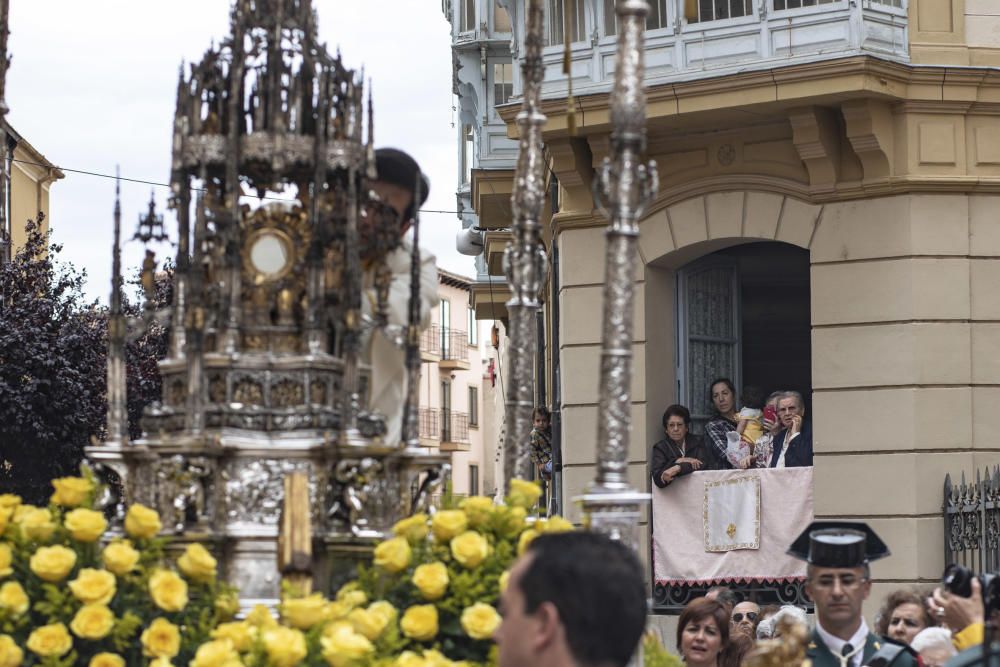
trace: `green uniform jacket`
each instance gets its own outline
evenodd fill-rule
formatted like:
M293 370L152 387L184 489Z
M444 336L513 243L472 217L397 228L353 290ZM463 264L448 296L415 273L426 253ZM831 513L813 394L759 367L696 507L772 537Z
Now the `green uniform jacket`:
M840 667L840 662L821 639L818 633L814 629L807 650L807 657L811 662L813 667ZM888 643L877 635L869 632L865 647L862 653L863 658L861 664L866 666L869 660ZM913 657L905 652L901 652L891 663L891 667L916 667L917 663Z

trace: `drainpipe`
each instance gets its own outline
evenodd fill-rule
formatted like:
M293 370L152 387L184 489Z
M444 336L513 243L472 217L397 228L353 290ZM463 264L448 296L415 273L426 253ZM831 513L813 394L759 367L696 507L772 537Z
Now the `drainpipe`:
M560 346L559 329L560 322L559 269L560 256L557 242L554 236L551 248L552 265L551 272L551 299L550 318L552 331L553 370L551 417L552 425L552 458L553 466L550 514L562 514L562 503L563 487L562 476L561 379ZM553 173L550 188L550 198L553 215L559 212L558 181Z

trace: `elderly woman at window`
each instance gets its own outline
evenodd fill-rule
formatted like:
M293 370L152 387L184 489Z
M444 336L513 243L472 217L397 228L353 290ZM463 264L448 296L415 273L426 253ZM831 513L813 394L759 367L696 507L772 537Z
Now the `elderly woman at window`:
M720 469L728 469L733 467L727 459L728 440L727 433L737 432L739 418L736 403L736 393L732 381L727 378L717 378L710 386L710 399L716 414L705 426L705 438L708 445L712 448L714 457L718 460Z
M765 403L762 424L764 431L762 435L755 441L752 455L746 457L739 462L739 468L744 469L755 467L760 468L768 468L772 457L774 437L782 430L783 426L777 415L777 408L779 400L785 391L776 391L769 395Z
M651 457L651 473L654 484L662 489L678 477L699 470L712 470L719 466L712 451L700 437L689 432L691 418L689 410L685 406L675 404L668 407L661 418L666 437L654 445Z
M811 426L805 419L805 408L803 396L797 391L787 391L779 398L777 411L782 430L774 437L771 456L768 467L773 468L796 467L807 467L813 465L813 450Z

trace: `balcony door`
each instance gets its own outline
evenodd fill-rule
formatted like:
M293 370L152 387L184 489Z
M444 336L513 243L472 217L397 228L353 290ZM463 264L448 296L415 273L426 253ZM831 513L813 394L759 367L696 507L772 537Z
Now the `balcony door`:
M451 411L452 405L451 386L451 382L442 380L440 397L441 401L441 442L452 442L452 426Z

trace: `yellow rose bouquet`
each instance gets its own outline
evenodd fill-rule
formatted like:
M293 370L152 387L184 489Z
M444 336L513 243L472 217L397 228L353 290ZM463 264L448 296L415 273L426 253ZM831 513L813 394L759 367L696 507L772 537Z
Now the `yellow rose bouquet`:
M53 479L54 492L47 508L24 505L16 495L0 495L0 666L17 665L119 667L138 665L187 665L218 624L230 618L237 608L235 592L216 580L216 561L202 545L191 544L173 566L165 556L166 539L158 536L162 526L157 512L137 504L129 508L124 523L124 536L107 536L108 522L103 513L94 509L93 500L101 491L89 470L84 469L81 477Z

